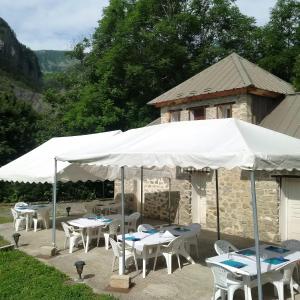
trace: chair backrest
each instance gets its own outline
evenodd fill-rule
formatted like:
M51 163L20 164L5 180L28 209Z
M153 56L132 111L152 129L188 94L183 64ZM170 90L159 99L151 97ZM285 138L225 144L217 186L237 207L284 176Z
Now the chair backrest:
M286 240L282 242L282 246L290 250L296 250L300 251L300 242L299 240L291 239L290 240Z
M121 224L121 220L120 219L116 219L114 220L108 225L109 227L109 234L116 235L117 235L117 234L119 230L119 228Z
M139 212L136 212L132 213L132 214L128 216L128 224L131 228L132 227L136 229L136 224L138 219L139 219L141 215Z
M14 207L17 208L15 207L24 206L28 206L28 204L24 202L17 202Z
M148 224L140 224L137 229L138 232L142 232L148 230L154 229L154 227L152 225Z
M94 210L96 206L96 204L92 202L88 203L86 203L85 202L84 207L87 213L94 213Z
M110 238L110 243L112 247L114 255L114 256L119 257L121 256L121 252L118 242L117 243L114 239Z
M46 207L45 208L41 208L37 210L37 217L40 219L49 219L50 215L49 217L50 212L50 208Z
M293 275L294 270L297 264L297 262L292 262L280 267L275 270L276 272L280 271L282 274L282 281L286 282L284 283L289 283Z
M178 252L179 249L184 241L182 237L178 236L180 237L177 237L173 240L164 248L166 252L167 251L171 251Z
M18 217L18 214L16 210L13 208L11 208L12 215L15 221Z
M71 236L70 234L71 228L70 230L71 226L70 226L64 222L61 222L63 229L65 233L66 237L70 237Z
M220 255L228 253L233 251L237 251L238 249L233 245L229 242L225 240L219 240L214 243L214 247L217 254Z
M214 284L215 286L220 288L227 289L228 287L228 281L227 279L229 274L231 274L232 273L221 266L215 264L207 263L207 264L210 268L213 274L214 280Z

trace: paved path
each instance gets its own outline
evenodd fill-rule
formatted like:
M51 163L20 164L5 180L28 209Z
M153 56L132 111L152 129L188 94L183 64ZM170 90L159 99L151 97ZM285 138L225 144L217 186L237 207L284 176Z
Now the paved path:
M152 269L144 280L141 273L136 273L132 267L130 274L135 285L128 294L115 294L118 298L131 300L136 299L160 299L165 300L174 299L183 300L187 299L192 300L210 300L213 283L213 279L210 270L206 267L204 262L205 258L214 255L213 246L213 242L215 238L215 233L203 231L199 246L200 246L201 256L195 265L191 265L185 262L181 271L178 268L176 260L173 261L174 273L168 276L164 260L160 257L157 269L154 273ZM58 269L67 274L72 278L76 278L76 274L74 262L78 260L83 260L87 263L84 269L85 282L97 293L106 293L105 288L109 285L109 281L111 274L112 250L106 251L103 243L98 247L94 247L86 254L82 248L69 255L68 250L62 250L59 255L50 259L43 259L39 257L39 247L45 245L50 245L51 237L51 230L42 230L37 232L29 231L20 231L21 235L20 240L21 245L20 250L37 257L47 264L54 266ZM7 239L11 239L12 229L12 224L2 224L0 227L0 234ZM273 290L271 286L266 285L264 288L265 300L272 299L277 299L273 296ZM237 245L241 247L246 247L252 244L252 240L230 239ZM59 228L57 235L58 247L62 249L64 241L64 232ZM235 300L244 299L242 292L237 292L235 296ZM257 299L256 294L256 290L253 289L253 299ZM300 300L300 294L298 294L295 299ZM152 268L152 260L149 267ZM223 237L229 239L231 237ZM286 295L290 294L286 291Z

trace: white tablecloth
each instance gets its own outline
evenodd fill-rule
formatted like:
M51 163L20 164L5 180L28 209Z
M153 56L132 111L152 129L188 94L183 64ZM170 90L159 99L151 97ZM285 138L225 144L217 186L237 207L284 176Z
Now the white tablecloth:
M238 274L250 276L257 275L256 262L256 258L255 254L253 255L247 256L235 253L234 251L230 253L217 256L209 258L205 261L215 263L233 272ZM271 251L265 249L270 245L261 245L260 248L261 273L263 274L277 269L285 264L286 264L300 260L300 251L290 250L284 253L278 253ZM289 260L288 262L284 262L280 264L271 264L263 261L268 258L272 258L273 257L281 257L285 258ZM235 268L222 263L222 262L227 260L230 259L246 264L246 266L241 268ZM256 251L254 247L248 249Z
M127 244L133 247L138 251L142 251L144 247L144 245L150 246L154 246L168 243L175 239L178 236L182 236L185 238L189 238L194 236L198 233L197 232L191 228L187 227L173 226L168 226L170 227L165 227L164 226L163 231L167 232L167 231L174 235L172 236L166 236L166 233L164 233L158 232L153 234L141 232L137 232L130 234L126 234L125 237L132 236L140 239L139 241L135 241L125 240ZM175 230L175 228L184 228L189 230L187 231L183 231ZM122 241L122 235L118 235L118 240Z

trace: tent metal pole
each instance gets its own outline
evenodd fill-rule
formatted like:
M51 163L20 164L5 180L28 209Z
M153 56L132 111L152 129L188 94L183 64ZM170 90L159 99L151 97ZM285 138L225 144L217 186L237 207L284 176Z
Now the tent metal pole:
M143 216L144 206L143 199L144 195L143 188L143 167L141 167L141 179L140 177L141 184L140 189L141 205L140 209L141 211L141 223L143 223Z
M53 198L53 202L52 223L52 243L53 247L56 247L56 210L57 192L57 161L55 157L54 160L54 173L53 188L53 192L52 196Z
M171 178L168 178L169 183L168 198L168 213L169 213L168 217L169 221L169 225L171 225Z
M259 241L258 220L257 209L256 196L255 179L255 175L254 170L251 170L250 176L251 178L251 193L252 199L253 219L254 234L255 240L256 260L257 273L258 291L258 298L259 300L263 300L262 288L261 279L261 273L260 254Z
M218 170L215 170L215 176L216 192L216 201L217 217L217 238L218 240L222 239L220 237L220 217L219 200L219 192L218 175Z
M122 166L121 169L121 197L122 221L121 227L122 233L122 267L121 274L123 275L125 272L125 201L124 176L124 166Z

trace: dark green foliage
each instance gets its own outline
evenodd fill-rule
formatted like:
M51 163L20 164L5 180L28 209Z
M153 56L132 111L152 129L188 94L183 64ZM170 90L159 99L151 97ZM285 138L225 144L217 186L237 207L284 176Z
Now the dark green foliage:
M40 299L72 300L76 299L89 300L112 300L116 298L108 295L100 295L94 294L91 288L83 284L68 284L66 283L69 278L64 274L52 267L46 265L20 251L7 251L5 252L0 252L0 299L6 300L21 299L27 300Z
M30 106L25 103L18 101L17 100L12 90L4 92L0 90L0 165L5 164L30 150L35 146L35 137L37 116Z
M261 49L261 58L259 62L261 66L283 79L289 81L291 81L293 77L293 70L297 57L300 53L300 2L297 0L278 0L274 8L272 9L270 21L263 29Z

